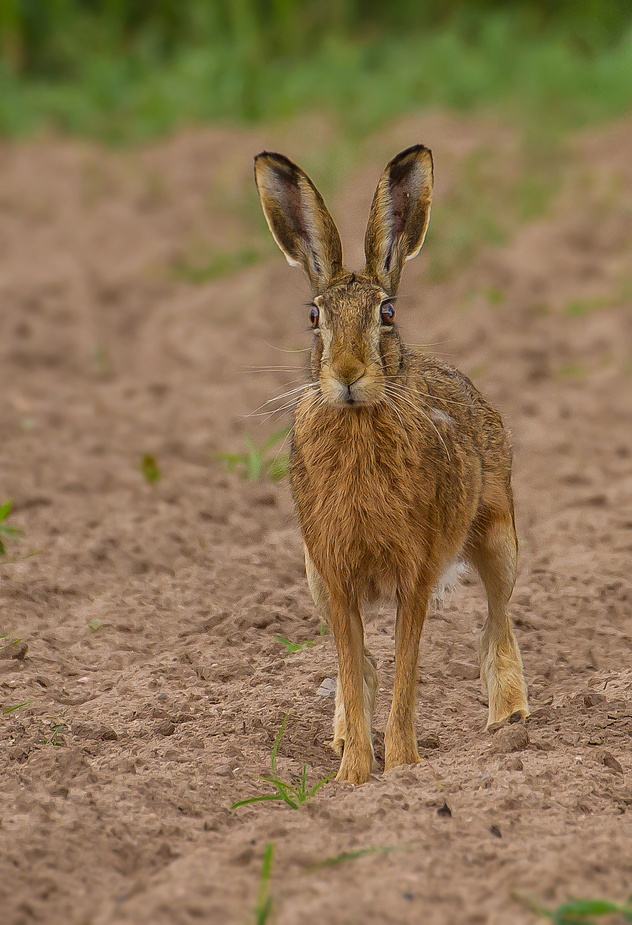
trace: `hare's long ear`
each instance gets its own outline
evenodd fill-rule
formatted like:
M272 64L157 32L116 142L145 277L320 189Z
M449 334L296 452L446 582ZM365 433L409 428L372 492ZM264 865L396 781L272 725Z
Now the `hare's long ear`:
M255 178L265 217L274 238L291 265L302 266L310 281L314 295L324 292L342 272L342 247L338 231L320 193L304 172L285 156L275 153L263 152L255 158Z
M384 170L377 187L371 209L365 238L366 274L376 282L391 296L397 292L404 263L418 254L423 242L429 221L433 184L433 161L431 151L422 145L416 145L405 150L392 159Z

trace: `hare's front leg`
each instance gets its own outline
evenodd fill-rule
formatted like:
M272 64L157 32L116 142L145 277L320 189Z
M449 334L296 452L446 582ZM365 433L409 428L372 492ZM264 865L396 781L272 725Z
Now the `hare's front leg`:
M395 676L392 705L385 733L385 770L396 766L420 762L414 725L416 689L420 638L426 614L429 592L427 584L420 584L412 594L399 601L395 629L396 659Z
M516 574L517 542L510 507L509 510L488 512L480 518L473 532L476 539L468 549L468 556L476 568L485 586L488 599L488 616L479 639L481 678L486 687L489 701L488 725L507 720L516 714L526 718L528 714L527 692L520 653L513 634L508 613L508 603L514 586Z
M355 602L333 596L330 591L330 619L337 647L339 667L339 685L344 706L344 714L337 713L338 722L345 726L342 760L336 779L358 784L368 781L370 777L374 756L371 738L371 726L365 696L364 668L365 664L364 631L361 615Z
M317 609L334 633L338 652L340 670L337 681L332 748L343 759L337 779L361 783L369 778L373 759L372 738L372 720L378 683L376 664L374 657L364 645L364 630L357 606L349 608L344 600L340 605L341 609L333 616L329 590L305 548L305 559L308 584ZM357 702L361 703L361 732L358 731L358 722L347 718L357 714ZM357 672L354 666L358 658L358 637L360 654L361 680L357 691ZM356 760L353 756L356 749L351 742L360 742L360 750L366 756L362 759ZM352 735L348 732L354 721L356 728ZM346 686L342 677L347 674ZM343 659L347 668L343 673ZM365 749L367 740L369 749Z

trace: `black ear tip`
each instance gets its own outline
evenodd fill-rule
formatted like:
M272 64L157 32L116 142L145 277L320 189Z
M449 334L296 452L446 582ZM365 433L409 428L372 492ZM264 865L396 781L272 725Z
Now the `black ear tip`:
M261 161L268 162L271 166L275 166L293 170L298 170L297 165L284 155L277 152L263 151L254 157L255 164Z
M403 182L405 177L409 176L416 166L422 166L422 169L428 171L432 182L434 175L434 164L431 150L423 144L418 144L409 147L398 154L390 161L386 168L389 174L391 181L398 183Z
M393 158L393 162L398 161L402 161L412 157L417 157L425 154L429 156L431 163L433 160L432 152L430 148L420 143L409 147L401 152Z

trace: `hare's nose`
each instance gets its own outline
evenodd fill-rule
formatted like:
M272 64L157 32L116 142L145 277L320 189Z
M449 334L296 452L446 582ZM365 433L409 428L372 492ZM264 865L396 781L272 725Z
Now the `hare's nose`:
M332 372L335 378L345 385L350 386L359 380L366 373L366 366L362 363L351 356L347 356L338 360L332 367Z

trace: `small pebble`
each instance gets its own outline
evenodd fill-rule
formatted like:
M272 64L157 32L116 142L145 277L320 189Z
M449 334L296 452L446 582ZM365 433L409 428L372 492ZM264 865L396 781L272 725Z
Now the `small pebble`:
M601 756L601 763L606 767L618 773L623 774L623 768L619 761L609 752L603 752Z
M325 678L316 692L317 696L326 697L331 699L335 699L336 684L336 680L331 678Z

